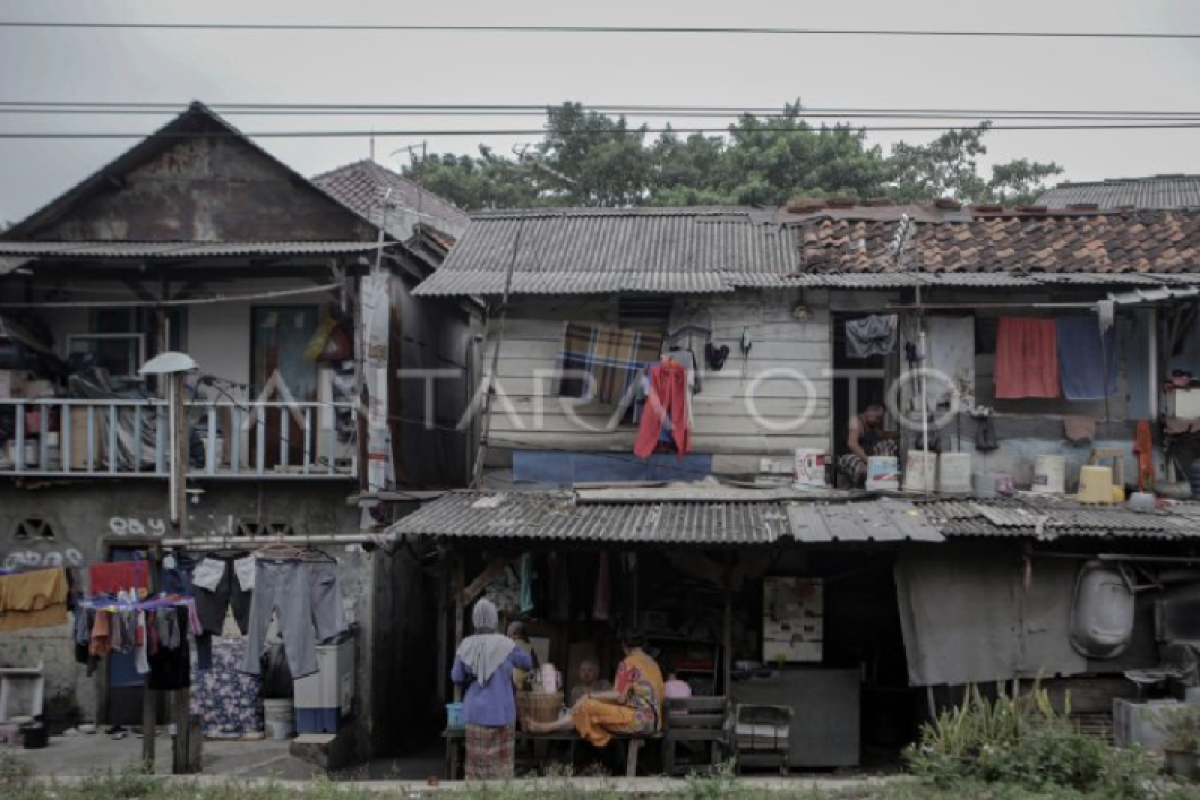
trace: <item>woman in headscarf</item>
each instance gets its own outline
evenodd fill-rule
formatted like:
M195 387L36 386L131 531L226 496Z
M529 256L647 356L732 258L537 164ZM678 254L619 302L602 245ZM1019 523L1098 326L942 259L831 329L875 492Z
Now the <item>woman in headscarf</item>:
M504 779L513 777L516 710L512 674L514 669L532 670L532 658L509 637L498 633L498 613L495 605L485 598L476 603L472 616L474 634L464 639L458 648L450 679L458 686L465 687L463 715L466 726L466 754L465 775L467 779Z
M605 747L615 733L650 735L661 731L665 690L661 671L654 659L644 652L642 638L634 633L624 637L622 641L625 657L618 667L614 690L589 692L579 699L569 711L556 722L539 723L523 719L523 729L532 732L548 732L574 729L587 741L595 747Z

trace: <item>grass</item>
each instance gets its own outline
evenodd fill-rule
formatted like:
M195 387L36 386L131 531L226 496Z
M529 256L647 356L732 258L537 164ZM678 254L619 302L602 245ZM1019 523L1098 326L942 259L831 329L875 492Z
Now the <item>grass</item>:
M24 761L0 752L0 800L381 800L393 798L436 798L440 800L533 800L624 800L628 798L663 800L911 800L1112 800L1113 795L1101 791L1085 793L1062 787L1034 790L1010 783L986 783L969 780L941 786L910 779L873 784L850 785L839 790L815 790L802 779L795 780L795 788L771 791L740 780L727 773L688 779L670 792L619 792L614 783L592 782L587 790L579 788L568 774L553 774L545 778L506 785L480 785L458 788L379 791L362 786L319 779L301 785L272 782L202 782L185 779L163 779L133 769L96 774L79 781L61 782L37 779ZM1145 800L1200 800L1200 787L1159 781L1145 791Z

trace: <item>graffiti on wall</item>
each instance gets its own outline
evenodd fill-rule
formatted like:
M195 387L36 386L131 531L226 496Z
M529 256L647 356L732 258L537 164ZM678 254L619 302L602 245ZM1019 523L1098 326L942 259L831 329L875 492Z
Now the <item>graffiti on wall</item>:
M61 550L45 550L40 552L32 550L13 551L7 554L4 561L4 567L8 569L39 567L79 567L84 565L83 554L76 548L66 548Z
M143 521L137 518L129 517L112 517L109 521L109 529L112 534L122 537L126 536L139 537L145 536L164 537L166 530L165 522L160 518L150 518Z

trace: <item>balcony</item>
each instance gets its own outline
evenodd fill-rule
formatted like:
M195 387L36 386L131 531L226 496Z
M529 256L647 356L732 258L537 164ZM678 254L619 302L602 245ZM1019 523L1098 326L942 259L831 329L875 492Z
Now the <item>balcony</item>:
M168 408L164 399L115 400L111 399L0 399L0 476L37 477L121 477L166 478L169 457ZM190 437L189 477L204 479L350 479L357 476L356 421L354 403L317 402L219 401L198 400L187 402Z

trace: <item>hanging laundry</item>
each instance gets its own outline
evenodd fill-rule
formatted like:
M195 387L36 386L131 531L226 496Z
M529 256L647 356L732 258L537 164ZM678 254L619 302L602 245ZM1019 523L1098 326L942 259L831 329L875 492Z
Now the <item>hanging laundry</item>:
M68 617L67 613L68 583L64 570L59 568L33 570L0 576L0 631L13 631L66 624Z
M941 408L948 407L956 397L961 408L969 408L975 406L975 321L973 317L950 317L934 316L926 319L927 345L927 355L924 366L935 374L927 378L927 403L929 411L936 412Z
M1094 441L1097 433L1097 420L1093 417L1081 415L1068 415L1063 417L1064 437L1073 443L1078 444Z
M1148 420L1141 420L1137 423L1135 443L1133 450L1137 457L1138 469L1138 486L1141 491L1153 491L1156 479L1153 458L1153 442L1150 424Z
M630 389L646 364L657 361L662 348L662 336L639 331L600 325L591 326L573 323L567 323L556 367L557 372L552 392L554 396L590 399L616 406L628 400Z
M852 320L845 322L846 342L846 353L849 358L861 359L881 355L887 355L895 350L898 338L898 325L896 315L874 315L865 318Z
M534 608L532 589L532 553L525 553L521 556L520 577L520 609L523 614L531 613Z
M1067 399L1075 401L1098 400L1115 395L1117 391L1116 368L1116 343L1112 328L1108 329L1102 337L1096 319L1089 317L1069 317L1056 320L1058 350L1063 394Z
M149 587L149 580L147 562L143 560L91 564L88 573L89 591L90 595L108 594L115 595L120 591L136 589L139 597L144 597Z
M989 414L976 416L975 449L980 452L990 452L999 448L993 417Z
M998 324L994 372L995 394L997 399L1044 398L1056 398L1060 396L1058 356L1056 346L1056 327L1053 319L1002 317Z
M686 380L686 371L677 362L665 361L651 368L651 391L645 406L634 450L637 456L644 459L649 457L655 449L665 419L669 417L678 458L682 459L691 449L691 433L688 411Z
M677 362L687 370L687 387L692 394L699 393L702 388L702 378L699 368L700 364L693 351L689 350L670 350L665 355L669 360Z

